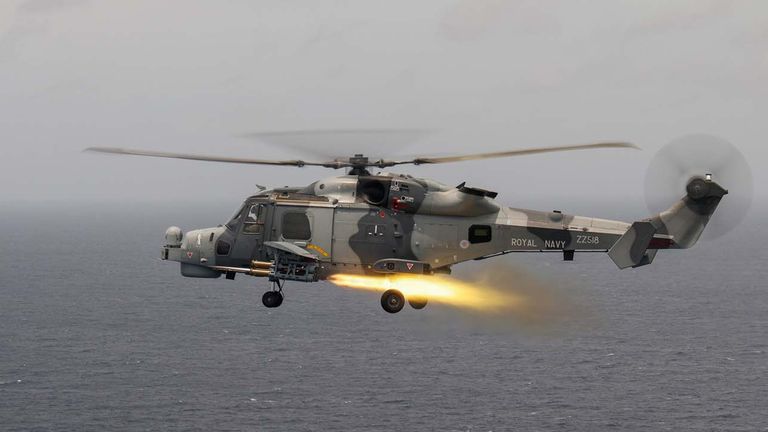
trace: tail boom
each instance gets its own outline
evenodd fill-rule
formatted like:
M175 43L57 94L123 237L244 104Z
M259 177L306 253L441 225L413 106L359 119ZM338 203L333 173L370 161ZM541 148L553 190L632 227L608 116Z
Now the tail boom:
M611 248L607 253L619 268L637 267L651 263L658 249L686 249L692 247L699 239L711 217L721 200L728 192L718 184L711 180L710 176L691 178L686 188L686 195L668 209L651 218L634 223L627 231Z

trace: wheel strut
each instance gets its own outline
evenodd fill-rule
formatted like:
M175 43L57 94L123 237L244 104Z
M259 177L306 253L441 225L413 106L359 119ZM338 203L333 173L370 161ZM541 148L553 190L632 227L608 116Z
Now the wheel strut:
M271 289L265 293L262 297L262 302L266 308L274 308L279 307L282 303L284 298L282 292L283 283L278 279L272 280Z

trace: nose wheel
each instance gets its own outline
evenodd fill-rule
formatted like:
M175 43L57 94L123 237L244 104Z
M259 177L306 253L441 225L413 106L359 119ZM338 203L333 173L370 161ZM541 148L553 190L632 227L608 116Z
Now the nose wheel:
M282 304L283 300L282 289L282 285L280 281L276 279L272 283L272 289L264 293L262 297L262 302L265 307L270 308L277 308Z
M274 308L278 307L282 304L283 300L283 296L280 292L276 291L266 291L262 297L262 301L265 307L270 308Z

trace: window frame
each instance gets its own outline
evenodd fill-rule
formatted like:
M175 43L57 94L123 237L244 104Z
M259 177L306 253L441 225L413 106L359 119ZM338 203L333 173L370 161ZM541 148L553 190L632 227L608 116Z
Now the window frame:
M242 218L243 213L247 206L247 202L244 202L239 208L239 209L230 219L225 225L229 229L234 231L237 227L239 223Z
M243 226L241 230L242 233L248 235L258 235L263 234L266 216L266 204L257 202L248 206L243 216ZM258 208L255 215L255 219L250 218L255 206ZM255 229L252 231L249 229Z
M280 235L283 240L290 241L311 241L313 234L313 221L312 214L308 212L304 211L286 211L281 215L280 226ZM299 215L304 216L307 222L308 236L307 238L298 238L286 237L285 222L286 218L292 215Z

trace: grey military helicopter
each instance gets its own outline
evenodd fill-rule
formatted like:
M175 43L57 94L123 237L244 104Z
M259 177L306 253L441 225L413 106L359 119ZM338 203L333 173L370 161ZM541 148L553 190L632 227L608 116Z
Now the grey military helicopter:
M641 267L652 263L659 250L691 248L698 240L727 190L714 181L712 173L748 171L748 165L738 151L722 142L702 147L702 140L712 143L712 138L692 136L672 144L658 154L648 175L650 185L658 178L686 177L680 188L664 187L666 193L679 193L677 201L669 201L654 216L632 223L566 214L560 211L537 211L503 206L496 201L497 193L462 183L454 187L429 179L388 172L371 173L371 169L386 169L401 165L437 164L553 152L638 148L629 143L612 142L516 150L443 157L420 157L400 160L370 159L362 154L325 161L251 159L100 147L86 149L92 152L241 164L346 169L346 174L318 180L306 186L265 189L247 198L229 221L217 227L197 229L184 233L177 227L167 228L161 259L179 262L183 277L233 279L239 274L269 279L272 287L261 297L265 307L274 308L282 305L284 281L315 282L339 274L381 275L430 275L451 273L451 266L470 260L480 260L516 252L559 252L565 261L572 261L576 252L605 252L620 269ZM417 296L408 299L395 287L382 293L381 306L389 313L399 312L407 301L417 310L426 306L428 299ZM715 163L697 162L715 156ZM747 212L743 205L738 211Z

